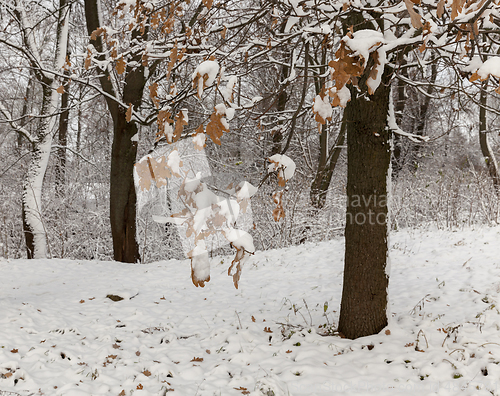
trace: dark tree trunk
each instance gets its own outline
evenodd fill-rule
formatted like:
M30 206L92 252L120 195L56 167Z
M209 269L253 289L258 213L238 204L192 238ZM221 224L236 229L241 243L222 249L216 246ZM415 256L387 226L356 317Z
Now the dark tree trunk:
M27 259L33 259L34 257L34 249L35 251L34 240L33 230L32 228L29 224L26 217L25 204L23 199L22 206L22 212L23 230L25 238L25 246L27 255Z
M318 159L318 166L315 178L311 186L310 193L310 198L312 206L316 209L322 209L326 202L326 197L333 173L339 158L345 138L345 122L343 118L340 130L333 147L328 147L328 129L326 123L322 125L320 139L320 147ZM325 84L325 77L317 77L315 80L315 87L316 95L319 95ZM321 64L326 65L327 56L327 48L323 45L321 57ZM320 75L324 76L326 73L326 66L322 66L320 69Z
M327 141L323 142L322 140L323 136L326 136L326 128L323 128L322 135L320 138L320 161L316 175L316 176L311 186L310 197L312 206L317 209L322 209L326 202L326 198L333 174L339 159L345 139L346 131L346 125L344 120L343 120L339 134L336 139L334 146L329 151L329 158L323 157L323 147L327 147Z
M487 94L486 89L487 85L487 81L482 83L480 94L480 99L479 128L479 140L482 154L487 166L489 174L493 182L497 194L500 194L500 178L497 160L488 140L487 121L486 110L485 106L487 105Z
M57 161L55 169L55 188L57 196L62 197L65 195L66 164L66 156L67 136L69 120L69 109L68 105L69 101L69 81L65 86L65 90L61 98L61 107L62 111L60 115L59 121L58 136Z
M134 263L140 260L138 245L136 241L136 195L133 174L133 168L136 160L137 148L137 144L130 140L137 132L137 127L135 123L127 123L125 116L125 110L122 110L114 120L114 135L112 147L111 162L110 193L110 215L113 243L114 259L117 261Z
M133 176L133 168L136 160L137 148L137 143L130 140L138 131L136 123L126 121L126 109L119 105L113 97L128 105L132 104L134 109L138 109L141 104L143 92L146 82L141 56L137 55L130 60L142 66L134 68L127 66L125 73L125 82L122 95L114 90L111 79L115 77L106 72L100 79L101 86L105 92L111 95L105 97L107 104L113 120L113 138L111 158L110 193L110 216L113 244L114 259L117 261L133 263L140 261L139 247L136 238L136 194ZM85 7L87 28L89 35L99 27L98 6L99 0L85 0ZM98 36L92 43L98 52L103 52L102 38ZM141 40L143 36L135 30L132 34L132 39Z
M20 125L24 127L28 123L28 118L27 116L29 111L29 107L32 100L33 81L30 77L27 84L21 116ZM23 135L20 133L18 133L17 138L17 146L18 150L22 150L23 140Z
M393 172L392 175L395 179L399 173L402 169L403 165L403 141L401 136L397 134L394 134L393 139L393 145L392 168ZM402 122L406 101L405 84L400 78L397 82L397 100L395 104L395 117L397 125L401 128L404 129ZM402 74L407 78L407 73L406 69L402 69ZM402 59L403 66L406 62Z
M339 331L351 339L378 333L387 325L387 299L388 275L386 271L388 248L388 177L391 155L387 123L390 89L390 73L386 67L380 85L374 94L369 97L364 80L366 76L358 82L364 95L351 86L351 100L346 106L348 172L347 189L347 208L345 234L345 267L339 326Z

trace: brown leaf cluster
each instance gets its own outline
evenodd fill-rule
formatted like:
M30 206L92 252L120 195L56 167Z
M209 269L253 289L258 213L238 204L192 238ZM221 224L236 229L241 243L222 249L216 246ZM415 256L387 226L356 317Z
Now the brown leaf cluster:
M274 221L277 222L282 218L285 218L285 211L283 207L282 201L283 195L283 191L278 191L274 193L273 194L273 199L276 206L272 213Z
M179 177L182 176L173 171L169 166L166 157L162 156L156 159L149 157L140 161L135 164L135 168L139 178L139 187L143 190L149 190L154 183L158 187L167 185L167 180L173 176ZM179 165L182 166L182 161Z
M211 138L212 141L218 145L221 145L221 140L219 139L223 136L223 132L229 132L229 129L222 123L223 117L224 119L224 114L219 114L215 108L214 112L211 114L209 123L207 124L206 131L207 135Z
M335 86L338 91L344 87L347 83L355 83L354 80L362 74L364 70L363 63L363 58L359 56L355 56L353 51L347 47L345 42L341 41L340 47L336 52L336 60L329 62L329 66L333 69L331 77L335 82Z
M184 125L187 125L188 123L184 118L184 113L185 112L182 111L178 112L175 118L175 126L173 138L173 142L178 141L181 137Z

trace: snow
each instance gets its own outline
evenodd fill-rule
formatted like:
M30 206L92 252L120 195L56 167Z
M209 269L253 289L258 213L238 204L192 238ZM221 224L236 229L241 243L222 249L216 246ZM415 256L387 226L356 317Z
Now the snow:
M228 77L228 81L226 86L224 90L220 90L224 98L227 102L232 102L232 98L234 89L237 82L237 76L232 76Z
M340 90L336 91L336 93L340 101L340 105L341 107L345 107L346 106L348 101L350 101L351 97L351 94L349 89L344 85ZM333 88L331 89L335 89L337 88Z
M285 155L277 154L272 155L274 156L269 157L269 161L272 163L268 167L268 171L271 172L278 170L279 174L279 177L283 178L286 181L291 179L295 173L296 165L292 159Z
M360 30L354 33L352 38L346 37L343 39L346 43L349 48L354 52L354 55L359 55L363 57L365 67L370 53L375 47L380 45L385 42L384 36L381 32L369 29L364 30Z
M312 111L317 114L324 120L331 119L333 113L333 109L330 103L329 98L327 95L322 98L320 95L317 95L314 100Z
M224 233L229 242L231 242L234 246L238 248L242 248L246 251L251 253L255 252L255 248L253 243L253 239L250 234L245 231L236 229L232 229Z
M198 78L198 95L201 96L203 92L204 87L207 87L213 84L219 72L219 64L215 61L208 60L203 62L197 67L193 73L192 78L194 81L199 75L202 78ZM203 77L206 75L207 79L205 82Z
M343 239L259 253L249 256L236 291L227 275L228 257L209 257L213 279L201 290L190 283L190 260L158 262L146 265L134 265L112 262L57 260L0 260L1 284L0 313L0 390L25 395L117 395L124 391L124 395L241 395L245 387L251 396L278 395L309 396L354 395L499 395L500 347L498 343L500 276L498 249L500 228L465 229L459 232L406 230L391 234L390 325L379 334L355 340L325 334L337 325L342 285ZM105 296L122 293L124 300L114 302Z
M481 78L483 80L487 79L490 75L492 75L496 77L500 77L500 58L498 57L494 57L488 59L478 68L477 73Z
M382 47L377 50L378 57L377 62L374 67L377 72L375 79L370 75L365 83L368 87L370 92L374 93L380 84L386 62L387 62L386 52L383 47Z
M206 140L206 136L205 133L196 133L198 134L194 135L192 140L195 145L200 148L203 148L205 145Z

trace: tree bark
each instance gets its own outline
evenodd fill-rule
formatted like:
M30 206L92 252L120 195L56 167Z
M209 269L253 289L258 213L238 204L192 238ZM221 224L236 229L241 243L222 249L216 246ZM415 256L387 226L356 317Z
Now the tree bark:
M345 257L344 278L339 325L339 331L351 339L378 333L387 325L387 298L388 276L386 272L388 249L388 183L391 155L389 138L390 134L387 125L390 89L390 71L386 67L379 87L373 95L368 95L365 83L366 75L359 82L362 92L358 92L357 88L351 86L351 100L346 107L348 171L347 190L347 208L345 232Z
M113 97L128 105L132 105L135 110L141 106L143 92L146 82L141 56L137 54L131 60L142 66L134 68L127 66L125 73L125 82L121 98L113 87L112 79L114 78L107 69L100 79L101 88L110 95L105 97L107 105L113 120L113 138L111 158L110 193L110 217L113 245L114 258L116 261L133 263L140 261L139 247L136 238L136 194L133 176L133 170L136 159L137 149L137 143L130 140L138 131L137 123L132 120L127 123L126 116L126 108L121 107ZM98 0L85 0L85 8L87 29L89 35L101 25ZM99 53L103 53L103 46L101 36L91 42ZM141 40L142 36L135 30L132 34L134 39Z
M56 90L59 84L56 78L45 72L38 62L42 59L39 53L33 34L33 28L24 5L17 2L16 15L23 33L23 43L34 58L29 60L32 64L33 75L42 87L42 100L40 112L41 117L37 125L32 141L33 151L23 187L22 214L27 253L27 258L46 258L48 248L46 231L42 216L42 193L43 181L47 167L51 148L53 130L56 124L59 95ZM63 67L67 50L70 6L67 0L60 0L59 5L55 52L51 68L58 71Z
M487 121L487 113L486 109L487 101L487 94L486 90L487 84L487 80L482 83L480 93L480 101L479 124L479 140L481 151L487 166L489 174L493 182L497 194L500 194L500 178L497 160L488 140Z
M67 136L69 121L69 88L70 84L68 80L65 86L65 90L61 97L61 112L59 120L58 137L57 160L55 170L55 190L58 197L64 197L66 188L66 156ZM67 75L70 73L66 72L64 73Z
M119 114L113 117L114 123L113 127L114 131L113 138L111 158L110 193L110 216L113 244L114 260L122 262L135 263L140 261L139 248L136 239L136 194L133 176L133 168L136 160L137 148L137 143L130 140L137 132L137 125L134 123L126 123L124 108Z
M323 149L327 145L327 141L323 142L321 138L326 134L326 127L322 134L320 138L320 165L319 163L316 176L311 186L310 197L312 206L318 209L322 209L326 202L326 198L333 174L339 159L345 139L346 133L346 124L343 119L341 126L341 128L334 145L330 150L329 161L327 157L322 161L323 157L322 153Z

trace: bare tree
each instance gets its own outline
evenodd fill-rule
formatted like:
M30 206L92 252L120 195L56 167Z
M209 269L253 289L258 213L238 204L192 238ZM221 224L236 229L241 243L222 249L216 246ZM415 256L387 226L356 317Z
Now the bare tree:
M12 2L0 2L14 23L1 33L0 42L8 51L12 51L27 63L42 95L36 127L32 133L22 126L23 120L16 120L4 104L0 102L0 111L10 126L25 137L32 147L31 159L24 183L23 202L23 220L28 258L41 258L46 257L47 253L46 231L43 219L42 200L43 181L49 158L53 136L53 131L57 121L61 81L59 75L65 66L68 41L70 6L70 2L66 0L60 0L56 9L52 10L47 9L32 11L27 9L35 5L19 0ZM52 39L53 55L48 57L37 38L39 23L54 14L57 16L55 23L55 35ZM32 20L39 15L40 20Z

